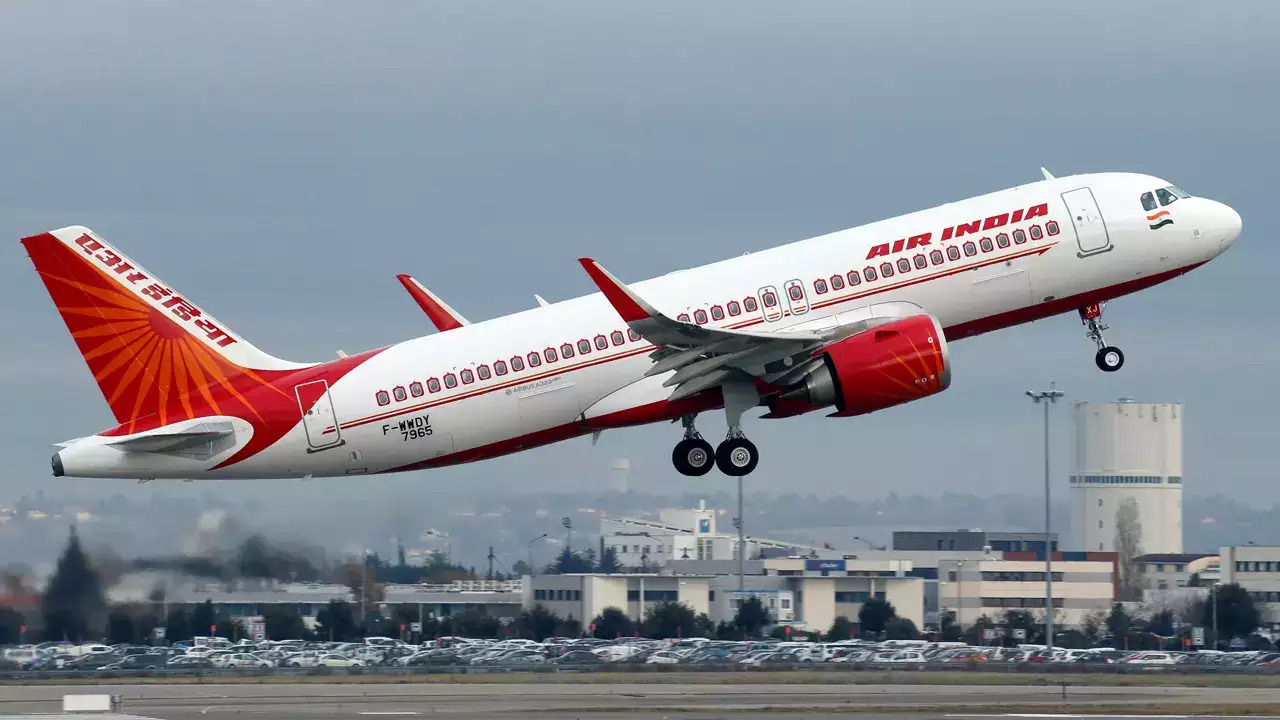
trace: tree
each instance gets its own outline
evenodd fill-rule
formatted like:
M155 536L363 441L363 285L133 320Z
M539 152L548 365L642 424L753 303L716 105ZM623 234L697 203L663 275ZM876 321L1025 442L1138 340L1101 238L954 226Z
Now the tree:
M1216 606L1217 625L1219 636L1227 639L1248 637L1261 624L1261 616L1249 592L1237 584L1218 585L1213 596L1216 600L1216 605L1206 604L1202 616L1202 622L1205 628L1214 628L1214 607Z
M920 635L916 626L910 619L893 616L885 624L884 632L886 639L909 640L918 639Z
M711 638L715 637L716 629L715 624L706 613L701 613L696 617L694 632L688 634L691 636Z
M1118 638L1128 635L1133 624L1132 618L1121 603L1115 603L1105 622L1108 632L1119 642Z
M550 574L590 573L594 571L594 565L590 557L570 550L566 547L561 552L555 561L545 569L545 573Z
M1021 642L1032 643L1040 643L1044 633L1040 623L1029 610L1010 609L1004 613L1003 624L1007 631L1007 635L1012 636L1012 631L1021 630L1025 632L1025 639Z
M512 625L512 632L519 637L541 641L556 634L557 628L561 623L560 618L554 613L541 604L537 604L531 609L522 611Z
M559 623L556 628L555 635L561 637L580 637L582 634L582 623L571 615Z
M518 578L527 575L532 575L532 568L523 560L517 560L511 567L511 573Z
M682 637L687 636L694 632L697 618L693 610L683 603L671 601L655 603L648 608L640 630L644 636L656 639Z
M1087 615L1083 620L1081 629L1089 644L1087 647L1092 647L1097 645L1101 640L1108 618L1107 614L1101 611L1096 611Z
M301 617L293 606L273 605L265 606L262 613L266 637L272 640L305 639L310 635Z
M955 613L949 612L943 613L939 627L939 636L941 641L946 642L956 642L961 640L963 636L963 629L957 621Z
M165 641L173 642L189 641L193 637L191 615L187 610L181 607L171 609L165 623Z
M888 621L897 616L896 611L892 604L877 597L872 597L862 604L858 615L861 628L864 633L880 633L885 631Z
M316 615L317 635L322 638L335 641L346 642L358 639L359 633L351 604L343 600L334 599L329 601L327 605L319 610Z
M996 624L992 618L985 614L983 614L972 624L966 629L962 635L962 640L970 645L986 645L989 641L984 631L997 628ZM995 640L993 644L1000 644L1001 640Z
M743 634L749 637L759 635L764 627L774 622L760 599L755 596L750 596L742 600L733 621L734 626Z
M831 626L824 637L827 642L833 642L851 639L854 635L854 625L848 618L842 615L835 618Z
M1160 636L1167 637L1173 637L1176 633L1174 614L1172 610L1166 608L1158 611L1149 618L1144 625L1144 631Z
M622 636L631 635L635 632L634 623L618 607L607 607L591 621L595 628L593 635L597 637L611 639Z
M1141 578L1138 572L1136 559L1142 555L1141 539L1142 528L1137 501L1131 496L1122 500L1115 513L1115 546L1118 558L1119 588L1120 598L1124 600L1138 600L1141 596Z
M0 645L17 645L20 641L22 628L25 624L25 616L20 612L8 607L0 606Z
M98 637L103 627L106 614L106 603L100 580L83 551L77 534L73 526L65 551L59 560L42 599L45 638L51 641L68 640L79 642Z
M1198 572L1191 575L1187 582L1187 587L1200 587L1204 586L1204 581Z
M621 572L622 567L617 558L617 554L612 546L605 546L598 563L597 572L608 574Z
M207 599L203 603L199 604L192 610L190 618L190 629L194 636L205 636L215 631L210 629L216 626L217 618L211 600Z
M132 617L122 609L116 608L109 611L107 622L107 642L111 644L133 644L138 642L137 634Z
M1093 646L1086 634L1079 630L1073 629L1068 629L1061 632L1055 632L1055 646L1068 649L1084 649Z

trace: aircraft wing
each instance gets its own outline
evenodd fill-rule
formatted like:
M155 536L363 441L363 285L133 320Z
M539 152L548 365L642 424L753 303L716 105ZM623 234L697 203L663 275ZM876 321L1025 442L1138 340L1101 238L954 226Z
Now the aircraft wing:
M456 329L470 324L468 320L411 276L406 274L397 274L397 278L440 332Z
M837 329L820 332L756 332L708 327L676 320L660 312L592 259L583 257L578 261L629 327L659 348L651 356L655 363L645 375L650 376L676 371L663 385L676 388L670 397L673 401L719 385L733 378L754 378L770 383L784 384L813 370L821 361L812 352L842 333Z

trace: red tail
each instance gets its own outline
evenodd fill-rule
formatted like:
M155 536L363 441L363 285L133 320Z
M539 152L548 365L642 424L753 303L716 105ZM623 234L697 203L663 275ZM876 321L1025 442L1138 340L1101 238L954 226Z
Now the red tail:
M285 362L263 353L83 227L69 227L21 240L118 422L128 432L209 414L225 414L248 418L261 414L245 396L263 386L288 398L287 392L273 387L271 381L306 365Z

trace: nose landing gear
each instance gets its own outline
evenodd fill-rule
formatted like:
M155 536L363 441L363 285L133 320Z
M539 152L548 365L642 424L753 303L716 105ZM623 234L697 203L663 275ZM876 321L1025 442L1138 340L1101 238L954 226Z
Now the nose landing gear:
M1098 348L1095 358L1095 362L1098 368L1105 372L1114 372L1120 369L1124 363L1124 354L1118 347L1107 345L1102 332L1110 328L1102 322L1103 305L1099 303L1092 303L1080 309L1079 314L1083 323L1087 329L1086 336L1095 343Z

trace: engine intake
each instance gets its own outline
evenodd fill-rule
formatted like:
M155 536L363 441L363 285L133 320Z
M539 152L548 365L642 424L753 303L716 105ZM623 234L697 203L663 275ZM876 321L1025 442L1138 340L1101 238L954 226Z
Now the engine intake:
M948 348L941 326L931 315L918 315L892 321L838 341L821 350L823 364L807 375L803 381L769 400L769 418L790 417L833 405L837 411L830 416L841 417L861 415L939 393L950 385L950 370Z

